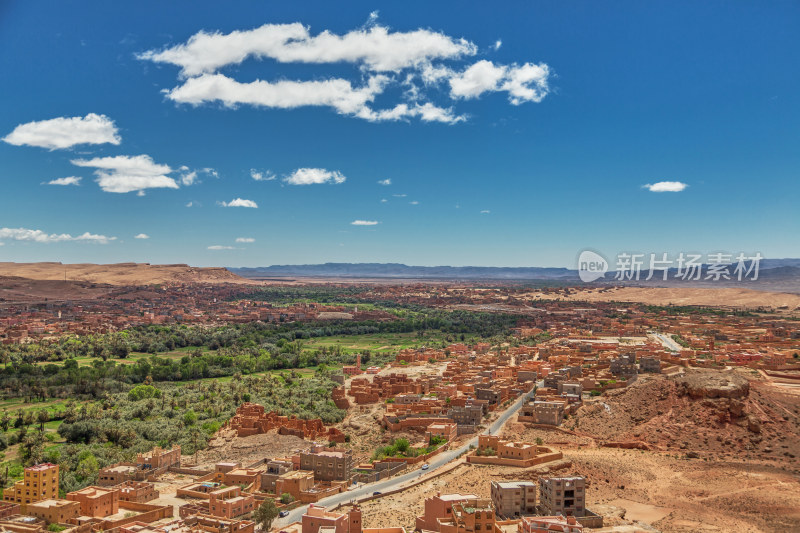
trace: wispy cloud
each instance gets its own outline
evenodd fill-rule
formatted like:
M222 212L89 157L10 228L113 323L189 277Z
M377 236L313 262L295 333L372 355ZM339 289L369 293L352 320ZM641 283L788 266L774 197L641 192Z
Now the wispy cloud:
M351 31L343 35L338 35L326 30L315 36L311 35L308 28L300 23L282 24L266 24L251 30L235 31L228 34L199 32L184 43L158 51L152 50L139 55L140 59L178 65L184 78L215 72L225 66L239 64L249 57L274 59L281 63L355 63L372 72L399 72L404 69L437 59L450 59L476 54L477 47L464 39L455 39L444 34L422 29L409 32L390 32L386 27L375 24L374 20L369 27Z
M482 210L481 209L480 214L489 214L492 212L489 210Z
M384 186L388 186L392 184L392 183L391 179L387 178L388 179L379 180L377 183Z
M419 205L419 201L413 200L415 201L410 201L409 204L412 205Z
M165 188L178 189L179 185L174 178L167 176L174 171L167 165L155 163L151 157L147 155L129 156L122 155L110 157L99 157L87 160L77 159L71 161L75 166L96 168L95 173L98 177L96 181L104 192L125 193L137 191L142 195L145 189L156 188Z
M259 171L255 169L251 169L250 174L251 178L256 181L271 181L276 179L275 174L268 170L264 171Z
M236 244L237 243L254 243L255 239L254 238L244 237L240 237L235 239Z
M341 172L318 168L299 168L283 179L287 184L294 185L300 185L323 184L327 183L334 184L340 184L345 182L346 178Z
M212 250L216 251L223 250L232 250L236 249L236 248L232 246L216 245L212 245L207 247L208 250Z
M189 186L197 184L202 182L198 179L200 174L216 178L220 177L219 176L218 172L213 168L208 167L197 170L192 170L184 165L178 169L180 173L179 178L181 184L185 186Z
M143 240L150 239L150 236L144 233L139 233L141 234L138 234L133 238Z
M354 220L351 224L351 225L360 226L373 226L379 224L379 222L378 221L368 220Z
M257 203L253 201L248 199L237 198L227 202L219 202L219 205L226 207L237 207L254 208L258 208Z
M83 178L74 176L68 176L70 177L57 178L46 183L50 185L67 186L79 186L82 179Z
M197 178L197 171L190 171L187 166L182 166L179 170L182 172L180 176L180 181L182 185L187 186L191 186L196 182Z
M662 181L651 184L646 184L642 187L652 192L680 192L687 188L688 184L677 181Z
M70 148L77 145L88 144L109 144L119 145L121 141L117 128L113 120L104 115L90 113L83 117L62 117L46 120L36 121L18 125L14 130L2 139L7 143L18 146L32 146L46 148L52 150Z
M11 240L41 243L70 242L85 242L101 244L106 244L117 239L113 237L86 232L80 235L74 236L65 233L61 234L49 234L41 230L24 228L0 228L0 240Z

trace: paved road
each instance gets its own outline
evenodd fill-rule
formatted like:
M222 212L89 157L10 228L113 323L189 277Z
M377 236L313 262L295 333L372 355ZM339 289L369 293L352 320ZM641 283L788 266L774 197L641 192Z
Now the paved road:
M429 464L429 469L424 471L417 467L413 470L404 474L384 480L367 484L360 484L357 488L325 498L317 502L316 506L333 507L366 496L370 495L374 492L388 492L410 482L414 481L423 476L429 475L454 460L471 446L477 444L478 437L475 437L461 447L443 452L436 456ZM496 434L502 427L522 406L528 397L532 397L532 394L525 394L519 398L508 408L485 430L483 434ZM272 527L277 528L299 521L308 506L302 506L291 511L287 517L276 520ZM540 381L539 386L543 385Z
M684 348L673 339L667 335L655 332L651 334L658 339L666 349L676 352L680 352Z

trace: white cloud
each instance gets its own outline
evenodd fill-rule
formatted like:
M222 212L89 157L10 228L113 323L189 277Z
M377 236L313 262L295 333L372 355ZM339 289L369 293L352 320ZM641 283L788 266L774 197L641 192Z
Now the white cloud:
M664 181L655 183L643 185L643 188L645 188L652 192L680 192L684 190L688 185L684 183L677 181Z
M230 246L216 245L212 245L207 247L208 250L233 250L237 248Z
M388 186L392 184L392 183L391 179L387 179L389 178L376 182L381 185Z
M526 63L521 66L513 66L508 68L507 78L501 86L499 90L508 92L510 102L514 105L519 105L525 102L533 102L540 103L549 92L548 80L550 73L549 66L543 63L540 64Z
M502 45L502 40L498 39L494 44L493 47L495 51L499 50Z
M489 214L492 212L489 210L481 210L480 213L483 214Z
M196 205L195 202L191 201L189 201L186 205L185 203L185 207L190 208Z
M232 108L242 104L267 108L290 109L306 106L330 107L340 114L374 122L418 119L424 122L455 124L468 118L448 107L434 104L413 81L421 78L425 89L431 89L443 80L451 80L449 97L455 99L477 98L485 92L508 91L511 103L538 102L547 94L548 66L543 63L503 66L482 60L460 73L446 64L476 55L479 47L464 38L456 38L428 29L394 32L379 24L372 14L366 26L343 34L336 34L326 30L314 36L302 23L266 24L251 30L234 31L227 34L199 31L185 42L157 50L150 50L136 56L142 60L172 64L180 67L181 84L165 92L167 98L177 103L200 105L216 102ZM240 81L222 69L240 64L249 59L258 60L271 59L279 63L327 64L348 64L357 68L362 82L344 77L312 80L262 79ZM404 102L391 104L386 109L373 109L372 104L389 86L403 85ZM494 44L495 51L503 44L498 39ZM275 72L275 65L268 65L269 70Z
M166 174L174 172L169 166L155 163L149 155L124 156L102 157L95 158L88 160L77 159L71 161L75 166L96 168L97 182L105 192L124 193L138 191L142 196L146 188L179 188L177 182Z
M141 234L137 234L134 238L136 239L140 239L145 240L150 238L149 235L148 235L144 233L139 233Z
M271 181L276 179L275 174L268 170L264 171L259 171L255 169L251 169L250 174L251 178L256 181Z
M379 201L382 203L387 203L388 201L388 200L384 198Z
M240 237L235 239L235 242L240 243L254 243L256 239L252 238L244 237Z
M392 196L394 197L401 198L407 197L407 194L393 194Z
M354 220L351 224L351 225L360 226L373 226L379 224L379 222L378 221L368 220Z
M107 244L112 241L116 240L116 237L108 237L103 235L93 234L86 232L80 235L74 236L67 234L49 234L40 230L35 230L24 228L0 228L0 240L12 240L42 243L67 242L71 241L80 242L88 242L100 244Z
M73 185L78 186L83 178L74 176L68 176L70 177L57 178L46 183L52 185L66 186Z
M355 88L349 80L338 78L310 81L298 81L282 80L274 82L259 80L246 83L240 82L221 74L204 74L198 77L191 78L181 85L166 92L167 97L175 102L196 105L212 102L219 102L228 107L235 107L240 104L282 109L288 109L306 106L316 106L331 107L341 114L358 116L376 121L391 119L386 112L376 112L367 108L367 104L373 101L376 95L380 94L389 80L386 76L379 75L370 77L365 85ZM404 116L410 116L415 110L406 110Z
M292 185L305 185L331 183L332 184L340 184L346 181L346 177L339 171L331 171L320 168L299 168L284 179L285 182Z
M509 93L509 101L514 105L518 105L524 102L540 102L549 92L548 80L551 69L545 64L526 63L522 65L495 65L492 61L482 60L477 62L462 72L451 76L449 80L451 97L469 99L476 98L487 92L493 92L504 91Z
M449 81L451 88L451 94L456 97L471 98L479 96L483 93L490 90L496 90L500 82L504 77L506 73L506 68L502 66L495 66L493 62L485 60L481 60L471 66L460 74L453 74Z
M121 139L113 120L104 115L90 113L83 117L62 117L40 121L36 121L18 125L12 132L2 139L7 143L18 146L26 145L51 149L64 149L83 144L101 144L110 143L119 146Z
M247 58L270 58L282 63L354 63L376 72L395 72L433 60L453 59L476 54L477 46L464 39L455 39L444 34L424 29L407 32L390 32L388 28L375 24L371 25L339 36L326 30L312 37L308 28L299 23L283 24L266 24L252 30L234 31L229 34L198 32L185 43L158 51L151 50L139 55L139 59L178 65L184 78L216 72L224 66L241 64Z
M237 207L254 208L258 208L257 203L251 200L245 199L237 198L227 202L220 202L219 204L224 207Z
M416 201L410 201L409 204L412 205L419 205L419 202L415 200Z

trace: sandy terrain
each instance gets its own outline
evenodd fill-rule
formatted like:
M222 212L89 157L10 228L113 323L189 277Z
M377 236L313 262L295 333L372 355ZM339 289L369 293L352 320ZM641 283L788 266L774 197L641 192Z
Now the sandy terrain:
M587 507L603 515L607 529L641 524L663 532L793 531L800 527L800 485L797 478L777 468L734 462L709 462L679 458L673 455L631 450L580 447L562 449L571 466L553 473L559 475L583 475L588 477ZM480 497L489 497L490 481L537 480L542 470L487 466L471 466L464 463L453 471L401 493L361 504L365 527L400 525L413 528L415 517L423 512L425 498L440 492L447 493L474 494ZM548 432L541 432L540 436L549 444Z
M224 461L240 462L243 466L247 466L265 458L283 458L291 455L296 451L308 448L310 441L289 435L279 435L275 429L268 433L239 438L235 436L235 432L231 430L221 430L209 443L208 448L197 453L197 465L203 468L212 468L217 462Z
M627 510L626 518L643 520L662 531L783 531L796 530L800 525L800 485L796 476L790 475L783 469L738 461L705 461L641 451L598 448L594 449L565 450L565 456L573 462L572 473L585 475L592 481L587 498L589 509L595 504L610 504ZM609 520L607 525L615 525Z
M140 285L164 283L228 283L261 284L238 276L223 268L200 268L181 264L169 265L151 265L147 263L124 263L103 265L89 264L35 263L17 263L1 262L0 267L0 276L18 277L37 280L80 281L113 285Z
M656 288L634 287L616 287L612 288L572 288L553 293L536 291L526 294L531 299L556 299L576 301L599 302L613 301L626 302L636 302L657 305L694 305L720 307L753 308L761 307L777 309L784 307L788 310L797 310L800 306L800 295L787 293L769 292L735 288Z

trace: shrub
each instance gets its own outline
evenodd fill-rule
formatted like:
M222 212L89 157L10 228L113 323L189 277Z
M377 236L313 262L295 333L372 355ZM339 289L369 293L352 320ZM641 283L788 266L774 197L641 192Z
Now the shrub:
M185 413L183 418L184 422L187 426L190 426L195 424L197 420L197 414L192 410L190 410Z
M128 394L128 399L131 401L137 401L145 399L157 398L161 398L161 391L153 386L151 385L137 385L130 390Z

